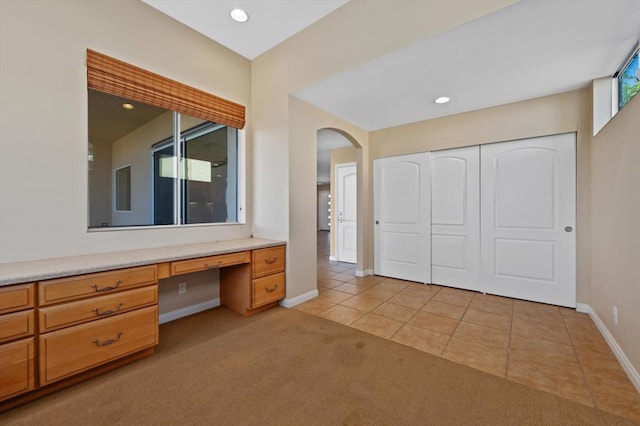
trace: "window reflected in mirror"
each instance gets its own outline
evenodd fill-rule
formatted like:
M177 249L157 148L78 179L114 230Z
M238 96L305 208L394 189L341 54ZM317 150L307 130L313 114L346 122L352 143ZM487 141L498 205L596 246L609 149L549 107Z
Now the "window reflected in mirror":
M89 228L238 222L238 140L237 129L89 89L88 99L89 121L88 160L89 190Z

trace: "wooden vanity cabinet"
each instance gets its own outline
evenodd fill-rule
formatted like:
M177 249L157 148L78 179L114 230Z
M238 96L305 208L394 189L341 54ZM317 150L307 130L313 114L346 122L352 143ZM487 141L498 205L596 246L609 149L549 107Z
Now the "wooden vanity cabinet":
M276 246L267 248L251 250L251 267L233 267L222 269L220 275L220 296L221 304L231 310L245 316L251 315L277 305L278 301L285 297L285 246Z
M150 265L40 282L39 301L39 366L40 386L44 386L125 356L156 346L158 342L158 310L157 265Z
M35 284L0 287L0 401L8 399L34 389L36 384L34 355L35 351L35 314L34 310L35 298Z

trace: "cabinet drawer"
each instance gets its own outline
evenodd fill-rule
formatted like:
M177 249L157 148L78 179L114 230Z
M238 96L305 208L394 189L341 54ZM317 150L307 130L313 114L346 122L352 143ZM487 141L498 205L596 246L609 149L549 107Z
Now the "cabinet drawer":
M34 334L34 323L35 315L33 310L24 311L2 315L0 317L0 343L29 336Z
M104 319L63 329L41 335L39 340L40 384L44 385L127 355L158 344L158 314L157 305Z
M285 246L276 246L278 247L273 247L262 249L253 250L252 269L253 278L257 278L279 272L283 272L285 268Z
M256 308L279 300L285 297L285 273L279 273L265 277L253 280L252 303L252 308Z
M0 287L0 314L32 308L34 304L35 286L32 282L31 284L13 285L4 287Z
M154 285L73 302L42 308L39 311L39 326L40 332L47 332L60 328L85 322L104 318L133 310L142 307L157 304L158 298L157 294L158 290L157 285Z
M28 391L33 389L35 384L34 363L34 338L30 338L18 341L0 345L0 401Z
M66 301L73 300L120 291L126 289L148 285L157 282L157 265L150 265L141 267L131 268L99 273L82 275L60 279L51 280L40 282L39 301L41 306Z
M246 251L244 252L232 253L198 258L194 259L171 262L171 275L176 275L183 274L234 265L248 263L250 262L250 252Z

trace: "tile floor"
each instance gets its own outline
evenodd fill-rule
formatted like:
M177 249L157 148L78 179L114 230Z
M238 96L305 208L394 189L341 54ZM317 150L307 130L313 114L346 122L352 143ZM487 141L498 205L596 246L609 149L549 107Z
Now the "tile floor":
M345 324L349 326L488 373L527 385L628 418L640 421L640 397L590 317L572 309L512 299L434 285L425 285L377 276L355 277L355 265L329 261L328 232L318 232L318 272L317 283L320 294L317 298L297 306L299 310Z

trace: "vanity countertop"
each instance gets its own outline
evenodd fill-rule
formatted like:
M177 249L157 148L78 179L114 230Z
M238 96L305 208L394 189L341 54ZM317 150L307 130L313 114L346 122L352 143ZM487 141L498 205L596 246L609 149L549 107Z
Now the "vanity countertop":
M91 254L5 263L0 263L0 286L37 281L131 267L235 252L284 245L284 241L255 238L244 238L231 240L189 244Z

